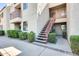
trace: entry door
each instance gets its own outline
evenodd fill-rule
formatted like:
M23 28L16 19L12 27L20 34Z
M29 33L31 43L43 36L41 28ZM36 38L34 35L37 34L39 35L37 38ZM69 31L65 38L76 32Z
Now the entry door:
M21 30L21 23L15 23L15 29L17 30Z

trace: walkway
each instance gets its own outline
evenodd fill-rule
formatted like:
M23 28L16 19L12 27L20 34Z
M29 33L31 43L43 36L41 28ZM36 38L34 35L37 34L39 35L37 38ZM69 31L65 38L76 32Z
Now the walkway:
M40 46L30 43L29 43L26 41L24 41L17 39L5 37L3 36L4 37L0 37L0 48L13 47L17 48L18 49L23 53L19 54L19 56L68 56L73 54L66 53L62 53L64 52L54 50L49 48Z

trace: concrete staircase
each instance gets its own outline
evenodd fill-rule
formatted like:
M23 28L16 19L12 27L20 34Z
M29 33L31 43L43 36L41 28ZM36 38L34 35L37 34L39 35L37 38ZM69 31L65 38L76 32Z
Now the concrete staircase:
M48 37L48 35L51 29L55 22L55 18L53 16L46 24L42 30L39 34L36 40L36 42L47 43Z

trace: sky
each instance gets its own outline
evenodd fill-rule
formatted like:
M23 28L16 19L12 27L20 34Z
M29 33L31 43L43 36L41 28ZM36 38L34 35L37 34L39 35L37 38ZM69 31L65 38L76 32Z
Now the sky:
M7 4L5 3L0 3L0 10Z

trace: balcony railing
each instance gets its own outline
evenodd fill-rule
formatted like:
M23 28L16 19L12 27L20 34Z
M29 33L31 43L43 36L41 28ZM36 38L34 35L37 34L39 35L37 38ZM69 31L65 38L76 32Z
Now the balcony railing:
M13 18L21 17L21 11L13 11L15 12L10 13L10 19L15 19Z

